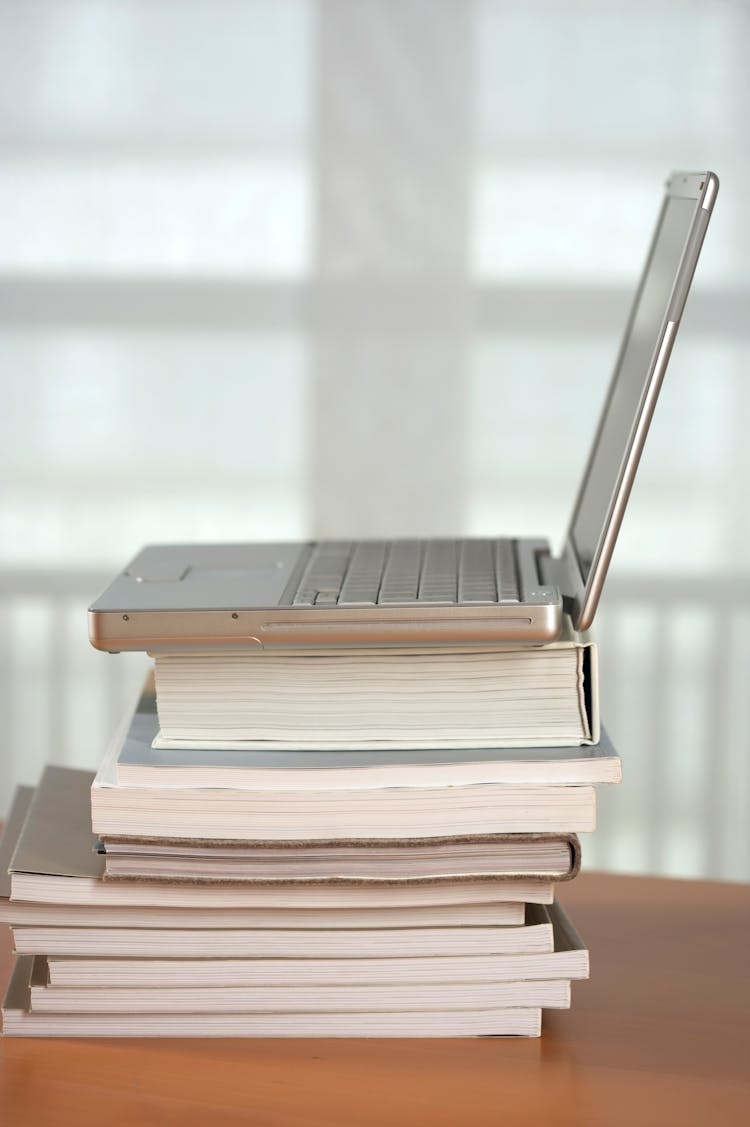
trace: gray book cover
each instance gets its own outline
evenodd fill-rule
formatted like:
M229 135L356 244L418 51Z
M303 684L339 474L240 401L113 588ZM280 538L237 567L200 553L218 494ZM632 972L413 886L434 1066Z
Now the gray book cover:
M14 850L27 816L36 789L28 786L19 786L15 791L9 812L4 825L2 836L0 840L0 898L6 898L10 896L11 886L9 870Z
M104 858L94 851L90 812L90 791L94 776L93 772L48 764L34 793L9 866L11 872L33 873L42 875L78 877L101 879L104 869Z
M611 776L600 781L617 782L620 776L620 761L606 731L602 727L599 742L592 745L556 747L520 747L441 749L396 749L388 747L374 750L301 750L194 748L154 748L153 743L159 732L155 694L149 677L117 759L117 767L212 768L238 768L274 770L336 770L370 768L467 765L472 764L560 764L589 763L594 773L600 768Z

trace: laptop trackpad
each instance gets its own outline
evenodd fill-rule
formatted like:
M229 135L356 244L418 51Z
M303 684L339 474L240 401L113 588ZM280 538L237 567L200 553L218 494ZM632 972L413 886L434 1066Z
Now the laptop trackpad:
M134 578L139 583L172 583L181 581L190 569L187 565L164 561L164 562L155 561L148 566L126 574Z
M184 609L232 609L251 606L266 607L276 606L285 590L300 553L301 544L174 547L146 549L125 574L140 589L142 606L133 609L163 609L178 607Z
M224 605L230 603L240 606L277 606L289 580L289 573L286 568L269 565L236 569L189 568L185 580L186 587L191 588L191 600L199 605L202 599L208 606L218 602Z

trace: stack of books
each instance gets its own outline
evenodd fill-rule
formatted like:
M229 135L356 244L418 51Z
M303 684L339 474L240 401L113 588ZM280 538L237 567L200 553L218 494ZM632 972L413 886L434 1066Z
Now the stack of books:
M461 646L457 639L551 638L562 607L574 607L578 627L591 623L718 187L714 173L673 173L560 558L541 540L324 541L302 544L152 545L137 555L90 609L90 638L107 652L154 646L156 704L149 688L95 777L50 767L35 792L18 795L3 844L10 883L1 914L11 922L19 958L4 1008L5 1032L56 1034L539 1034L542 1009L569 1005L571 980L588 975L588 953L554 896L556 883L574 877L581 861L577 834L595 828L595 785L620 781L620 764L599 724L596 650L567 623L556 643ZM332 639L383 644L370 650L332 650ZM409 648L415 639L447 640L446 648ZM301 653L281 650L302 638L311 647Z
M160 653L135 711L109 747L97 774L50 765L36 788L18 790L2 841L0 918L11 923L18 959L2 1012L5 1033L34 1035L201 1036L209 1035L444 1036L487 1034L539 1035L542 1009L569 1007L571 981L589 976L588 951L554 895L557 883L575 878L582 861L578 834L595 829L595 786L620 780L620 761L599 725L595 648L568 630L560 642L538 647L266 653Z

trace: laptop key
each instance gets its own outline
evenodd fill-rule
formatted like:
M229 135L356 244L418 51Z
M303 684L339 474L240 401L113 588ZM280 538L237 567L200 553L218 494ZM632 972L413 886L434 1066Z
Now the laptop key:
M380 605L410 604L416 602L422 559L422 545L416 539L391 542L384 571L378 599Z
M294 597L293 605L298 606L311 606L314 604L317 593L316 589L307 588L298 590Z
M418 593L419 602L455 604L457 594L457 543L452 540L434 540L427 543L425 551Z
M460 546L459 576L458 583L458 603L497 603L497 591L491 541L483 540L463 541Z
M322 543L315 548L309 561L297 592L293 600L295 606L319 604L319 594L333 597L334 605L342 585L351 553L352 546L350 542L333 541L329 543Z
M340 593L339 606L374 605L378 597L388 545L384 540L358 543L353 552Z
M514 604L520 602L520 594L518 586L517 569L514 546L512 541L507 539L496 540L495 563L497 574L498 601L502 604Z

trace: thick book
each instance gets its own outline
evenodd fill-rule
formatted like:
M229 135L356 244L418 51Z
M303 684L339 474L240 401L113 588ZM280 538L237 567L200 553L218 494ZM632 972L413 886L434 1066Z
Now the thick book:
M341 747L334 750L247 748L153 747L159 730L153 679L149 676L126 734L117 736L109 757L114 760L113 781L119 785L157 788L166 787L313 790L337 789L348 790L398 786L426 786L487 783L589 785L621 782L621 761L602 727L598 743L583 746L525 747L408 748L392 746L366 750Z
M595 829L595 792L593 786L535 785L489 783L425 786L395 786L347 790L334 789L224 788L171 787L147 788L117 784L117 745L113 742L91 786L92 830L102 838L140 838L152 840L278 841L423 838L495 833L578 833Z
M560 641L541 646L408 649L403 647L274 653L253 651L189 652L160 652L154 655L160 733L155 742L158 748L180 746L305 750L309 749L462 748L580 745L599 741L597 654L595 645L573 631L568 619Z
M143 914L143 926L182 927L194 916L200 921L192 926L269 926L262 921L276 922L278 926L319 926L316 916L333 926L343 927L376 922L379 914L395 926L413 924L415 913L426 922L449 925L457 919L463 922L516 924L523 921L523 902L551 903L554 885L548 880L477 880L396 884L386 882L280 885L257 882L230 886L182 882L153 884L135 881L104 882L104 859L97 851L90 827L89 799L93 773L71 768L48 766L32 799L28 791L23 797L25 818L9 818L9 831L2 840L6 868L11 870L8 884L2 891L11 896L3 911L9 922L55 926L59 918L48 914L64 910L69 914L59 920L66 923L71 912L89 913L109 910L99 921L82 914L79 922L134 924L134 912ZM11 823L17 826L17 837L10 834Z
M101 773L93 783L91 794L92 828L102 838L134 837L157 841L322 841L421 838L500 833L544 833L589 832L595 829L595 792L593 787L483 785L434 788L385 788L379 791L295 792L165 789L156 796L135 788L109 786Z
M149 1014L38 1013L31 1010L31 988L36 960L26 955L17 959L2 1008L3 1030L5 1036L82 1037L281 1037L285 1036L388 1037L408 1036L431 1037L495 1035L539 1036L541 1029L541 1008L484 1007L474 1010L396 1012L212 1014L159 1013Z
M157 795L140 789L112 786L100 772L91 788L92 830L102 838L140 838L156 841L320 841L422 838L500 833L580 833L595 829L595 790L589 786L507 786L499 784L430 788L385 788L375 791L330 791L280 792L255 790L164 788Z

